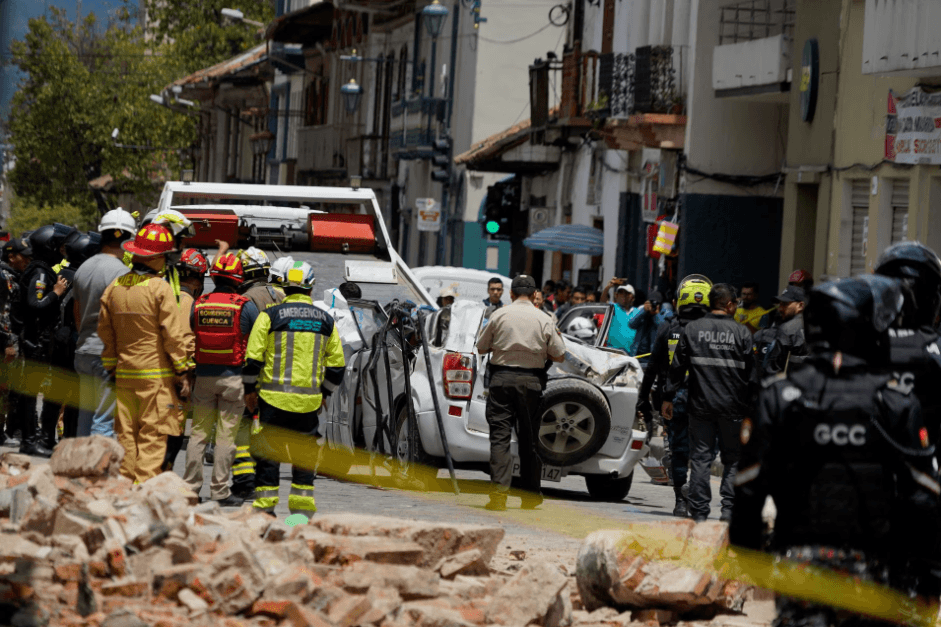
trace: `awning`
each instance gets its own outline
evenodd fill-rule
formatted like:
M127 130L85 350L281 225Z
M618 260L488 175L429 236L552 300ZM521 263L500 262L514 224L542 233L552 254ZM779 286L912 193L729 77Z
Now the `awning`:
M524 246L531 249L558 252L569 254L580 254L592 256L602 255L604 250L603 241L603 232L598 229L583 225L564 224L543 229L534 234L523 241Z
M268 26L265 33L266 39L276 42L303 44L307 47L331 37L334 18L334 4L328 0L316 0L312 5L284 14L272 21Z

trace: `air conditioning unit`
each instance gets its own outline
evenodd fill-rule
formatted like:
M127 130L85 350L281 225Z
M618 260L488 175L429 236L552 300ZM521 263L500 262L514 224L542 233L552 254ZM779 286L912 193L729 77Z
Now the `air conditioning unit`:
M530 207L529 212L529 226L527 235L531 235L549 226L553 209L546 207Z

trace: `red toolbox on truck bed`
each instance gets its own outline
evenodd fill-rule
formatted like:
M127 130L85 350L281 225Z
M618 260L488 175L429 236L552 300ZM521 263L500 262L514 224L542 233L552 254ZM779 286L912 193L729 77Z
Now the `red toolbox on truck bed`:
M312 252L342 252L372 254L376 246L375 222L372 216L360 214L310 214L310 243Z
M209 210L186 209L180 212L192 221L195 233L194 237L185 239L184 244L189 247L217 248L216 240L226 241L233 248L237 248L239 239L239 216L232 210L219 209Z

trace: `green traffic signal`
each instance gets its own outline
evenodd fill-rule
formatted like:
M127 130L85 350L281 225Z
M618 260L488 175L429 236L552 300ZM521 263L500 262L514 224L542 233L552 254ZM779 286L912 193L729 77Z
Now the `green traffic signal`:
M494 221L488 221L486 224L487 231L491 234L496 234L500 230L500 226L498 222Z

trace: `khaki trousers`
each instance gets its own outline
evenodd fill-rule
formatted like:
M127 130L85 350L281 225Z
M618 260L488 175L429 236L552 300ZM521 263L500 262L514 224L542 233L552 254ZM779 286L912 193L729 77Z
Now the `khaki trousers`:
M194 492L199 493L203 483L203 456L214 426L215 428L215 454L210 486L210 497L214 500L224 500L230 496L229 479L236 451L235 440L244 409L243 384L241 374L222 377L197 377L192 396L193 422L186 457L184 480Z
M180 429L177 421L178 403L171 379L154 379L150 380L134 380L131 387L122 387L119 379L116 389L116 406L115 437L125 450L120 472L138 484L160 474L166 451L166 436Z

